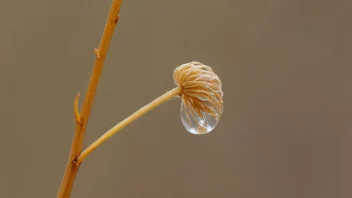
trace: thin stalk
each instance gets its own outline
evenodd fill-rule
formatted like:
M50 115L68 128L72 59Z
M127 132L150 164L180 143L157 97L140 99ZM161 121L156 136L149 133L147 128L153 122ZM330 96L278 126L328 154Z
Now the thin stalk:
M76 97L74 108L75 113L76 117L76 129L71 147L71 149L64 176L57 196L59 198L66 198L70 197L76 174L79 168L75 163L75 159L78 157L82 150L83 140L89 117L99 81L111 39L115 28L119 18L119 13L122 1L123 0L113 0L100 43L99 48L95 48L96 57L95 62L88 87L85 97L81 113L78 113L77 105L78 97Z
M125 127L129 124L148 112L158 106L178 95L182 93L182 89L179 87L177 87L157 98L155 100L141 108L131 115L119 123L109 130L98 139L94 142L86 149L85 149L77 159L77 160L76 164L79 166L87 156L99 146L114 135L116 133Z

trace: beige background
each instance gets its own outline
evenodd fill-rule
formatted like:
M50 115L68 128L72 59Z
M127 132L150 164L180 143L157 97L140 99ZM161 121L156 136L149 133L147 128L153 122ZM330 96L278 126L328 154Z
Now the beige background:
M219 125L213 133L202 136L190 135L182 126L179 115L180 100L173 100L156 109L126 128L93 153L81 167L72 196L78 198L118 197L129 198L151 197L156 198L234 198L352 198L352 192L352 77L352 25L352 2L348 0L235 0L180 0L176 1L160 0L124 0L120 20L113 39L97 94L84 145L89 144L116 123L156 97L174 87L172 73L175 67L183 63L196 60L212 66L223 82L225 109ZM84 95L94 60L93 50L99 43L111 0L57 1L43 0L26 1L0 1L0 38L1 138L0 151L1 157L0 198L44 198L55 197L63 174L75 125L72 110L74 96L79 91Z

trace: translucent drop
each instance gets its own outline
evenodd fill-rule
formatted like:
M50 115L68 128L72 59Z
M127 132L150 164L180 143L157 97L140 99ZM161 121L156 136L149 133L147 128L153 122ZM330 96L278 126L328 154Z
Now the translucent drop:
M204 112L201 112L202 116L200 116L192 110L182 103L181 106L181 119L183 124L187 131L188 131L193 134L205 134L210 132L215 128L218 123L220 115L219 117L218 115L214 116Z

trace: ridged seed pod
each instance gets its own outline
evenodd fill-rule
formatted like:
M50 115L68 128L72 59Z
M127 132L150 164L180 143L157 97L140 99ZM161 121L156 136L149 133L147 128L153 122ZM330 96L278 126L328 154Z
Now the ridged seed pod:
M181 119L183 124L188 131L194 134L204 134L213 130L217 124L223 111L223 94L221 81L219 78L210 67L194 61L194 62L187 63L180 66L175 69L173 74L174 80L176 85L182 88L182 94L179 96L182 98L181 111Z

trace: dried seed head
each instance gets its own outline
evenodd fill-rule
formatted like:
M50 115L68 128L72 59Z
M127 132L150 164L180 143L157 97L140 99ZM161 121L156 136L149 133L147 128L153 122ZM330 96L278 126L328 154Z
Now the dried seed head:
M180 95L182 99L182 106L184 117L182 121L187 129L185 123L196 129L194 133L201 134L206 133L212 130L216 125L223 111L223 94L221 81L219 78L210 67L196 61L184 64L178 67L174 71L174 78L175 84L182 88L182 94ZM209 128L209 124L214 126Z

